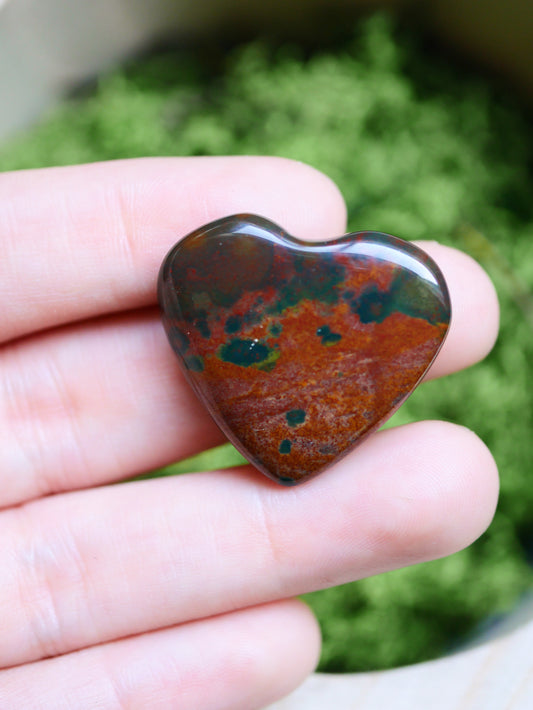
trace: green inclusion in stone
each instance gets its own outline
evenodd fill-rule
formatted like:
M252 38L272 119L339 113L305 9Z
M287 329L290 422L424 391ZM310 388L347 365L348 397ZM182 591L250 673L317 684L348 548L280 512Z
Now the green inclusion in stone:
M290 454L292 445L290 440L286 439L284 439L281 443L279 447L279 453L284 454Z
M195 355L191 355L185 358L185 362L188 369L194 372L201 372L204 370L204 366L203 357Z
M252 366L267 372L271 371L274 367L280 355L280 350L269 346L263 342L253 339L242 339L234 338L220 347L218 353L218 357L223 361L244 367L248 367Z
M294 409L286 412L286 419L289 426L294 427L304 422L306 414L304 410L300 409Z
M323 345L330 345L336 343L340 341L342 337L340 334L331 332L329 325L325 325L317 328L316 334L321 337L321 341Z

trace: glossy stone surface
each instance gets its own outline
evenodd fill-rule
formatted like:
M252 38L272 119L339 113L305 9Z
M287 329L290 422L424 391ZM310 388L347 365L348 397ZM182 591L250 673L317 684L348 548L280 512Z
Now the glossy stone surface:
M158 292L165 330L190 383L227 437L264 474L283 484L292 486L321 472L376 429L400 406L420 381L442 345L448 329L451 313L447 288L439 269L428 255L408 242L377 232L357 232L329 242L311 243L293 238L272 222L258 216L242 214L220 219L188 235L169 252L160 270Z

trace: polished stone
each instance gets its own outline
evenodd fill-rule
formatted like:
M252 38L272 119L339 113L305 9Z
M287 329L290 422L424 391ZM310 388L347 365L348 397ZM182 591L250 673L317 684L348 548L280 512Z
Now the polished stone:
M226 217L194 231L173 247L160 269L158 292L166 333L189 381L213 418L239 451L264 474L285 485L294 485L320 473L375 430L402 404L423 377L444 341L451 317L450 302L443 276L431 258L411 243L378 232L357 232L329 242L307 242L293 238L272 222L258 216L243 214Z

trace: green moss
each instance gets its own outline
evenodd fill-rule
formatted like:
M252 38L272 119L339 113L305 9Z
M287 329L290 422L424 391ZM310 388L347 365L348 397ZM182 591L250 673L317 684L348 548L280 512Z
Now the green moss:
M396 424L426 418L441 418L473 428L497 457L502 479L501 499L495 521L479 542L450 558L402 570L308 596L321 621L325 640L321 668L332 671L387 667L434 657L455 644L482 620L510 608L533 579L528 563L533 535L533 487L529 478L533 456L533 298L530 291L533 280L533 143L531 125L501 92L448 59L427 54L409 33L399 31L387 17L378 15L361 24L350 41L334 51L318 50L309 54L294 48L273 48L256 41L220 59L221 73L210 76L202 57L176 52L150 58L101 79L92 95L69 103L0 154L1 170L146 155L277 154L305 161L328 173L340 186L348 203L350 228L385 231L406 238L436 239L466 248L488 268L499 289L502 311L502 334L490 358L473 369L421 387L392 420ZM231 447L221 448L159 474L242 463L242 459Z

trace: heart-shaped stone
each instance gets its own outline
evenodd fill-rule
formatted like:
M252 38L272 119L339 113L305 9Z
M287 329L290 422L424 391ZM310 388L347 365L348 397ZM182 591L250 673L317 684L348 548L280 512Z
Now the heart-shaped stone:
M184 369L186 377L215 420L236 448L263 473L282 484L291 485L310 479L340 458L380 425L400 406L420 381L444 342L450 320L450 301L443 276L431 258L415 246L390 235L374 232L351 233L333 241L313 243L295 239L269 220L242 213L215 221L193 232L173 247L160 269L158 292L167 336Z

